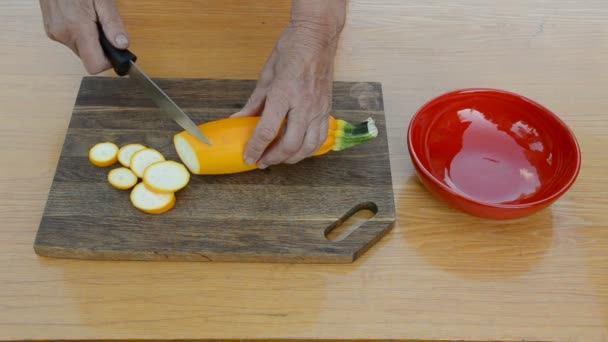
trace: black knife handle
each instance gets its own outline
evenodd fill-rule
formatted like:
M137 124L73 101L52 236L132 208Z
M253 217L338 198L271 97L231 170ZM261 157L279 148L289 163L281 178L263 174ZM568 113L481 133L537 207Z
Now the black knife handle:
M113 46L107 39L100 23L98 21L97 23L99 34L99 40L105 55L111 63L114 70L119 76L123 76L127 74L131 66L131 61L135 62L137 59L136 55L135 55L127 49L118 49Z

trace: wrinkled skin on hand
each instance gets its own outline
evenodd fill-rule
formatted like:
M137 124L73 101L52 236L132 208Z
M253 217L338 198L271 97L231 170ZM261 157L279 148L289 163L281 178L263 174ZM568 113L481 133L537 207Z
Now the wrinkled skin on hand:
M97 24L98 19L101 24L107 38L116 48L123 49L127 48L129 44L127 33L117 8L115 0L40 0L41 8L45 30L49 38L70 48L81 60L88 73L97 74L111 68L111 64L106 58L100 45Z
M257 160L260 168L279 163L295 163L311 155L320 147L327 137L329 112L331 108L332 98L333 67L334 49L329 46L318 50L309 48L307 43L300 37L303 33L288 29L281 37L265 66L255 89L245 107L233 116L249 116L261 114L261 118L254 134L247 147L245 160L250 164ZM284 133L278 142L265 151L269 145L277 135L285 118L287 118L284 129Z
M334 61L339 35L343 25L344 5L343 1L327 2L295 1L290 26L283 32L264 67L255 89L243 109L232 116L247 116L262 115L252 137L248 143L244 157L247 164L257 163L259 168L265 168L271 165L282 163L294 164L311 155L326 141L328 130L328 119L332 105L332 92ZM280 137L275 143L271 144L280 132Z
M292 11L289 25L280 37L262 71L256 87L244 108L233 116L262 116L246 148L244 159L249 164L257 163L260 168L281 163L296 163L313 154L326 141L328 130L328 118L332 103L332 88L335 56L338 40L345 20L347 0L292 0ZM45 30L50 38L67 46L79 57L90 74L96 74L112 68L100 45L96 21L100 22L107 38L115 47L121 49L128 48L129 42L127 33L118 11L115 0L40 0ZM276 143L272 143L280 132Z

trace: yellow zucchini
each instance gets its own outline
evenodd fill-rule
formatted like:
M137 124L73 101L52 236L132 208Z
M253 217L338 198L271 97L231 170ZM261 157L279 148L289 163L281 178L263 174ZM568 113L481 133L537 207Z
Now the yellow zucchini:
M211 142L211 146L202 143L186 131L174 135L174 146L180 158L192 174L199 175L211 175L237 173L257 169L257 164L247 165L244 160L244 154L247 143L253 134L260 117L255 115L254 117L232 117L204 123L198 126L203 133ZM363 122L354 124L330 116L328 136L323 145L315 152L314 156L319 156L332 151L340 151L368 141L376 137L378 133L374 121L370 118Z

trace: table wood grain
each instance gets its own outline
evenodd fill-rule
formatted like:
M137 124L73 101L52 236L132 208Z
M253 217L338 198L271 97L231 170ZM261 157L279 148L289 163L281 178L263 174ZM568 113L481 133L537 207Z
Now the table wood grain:
M127 339L359 339L607 341L608 335L608 120L606 90L608 86L608 4L603 0L420 1L350 1L347 22L336 59L336 80L382 82L397 214L396 228L353 265L242 264L153 262L102 262L38 258L32 246L84 69L71 51L45 38L37 0L3 0L0 4L0 163L0 340ZM446 91L471 86L493 87L517 92L542 103L558 114L574 130L582 149L582 168L578 181L565 196L548 209L526 219L499 223L475 218L456 212L434 199L418 184L406 151L405 133L412 114L425 102ZM142 68L155 77L255 79L289 15L288 1L123 1L119 3Z

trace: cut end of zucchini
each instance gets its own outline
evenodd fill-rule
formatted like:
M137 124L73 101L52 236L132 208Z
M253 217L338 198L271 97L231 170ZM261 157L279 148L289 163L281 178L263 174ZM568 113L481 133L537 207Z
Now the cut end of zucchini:
M134 207L146 213L153 214L160 214L168 211L174 207L176 200L175 194L173 193L163 194L152 191L147 188L144 183L139 182L133 189L130 195L130 199Z
M131 188L137 183L138 179L136 175L129 169L125 167L121 167L111 170L108 174L108 182L114 187L121 190L126 190Z
M130 166L131 170L135 173L137 177L142 178L144 173L145 169L152 164L157 162L166 160L164 156L157 150L151 148L147 148L136 152L132 155L130 162Z
M370 136L374 138L378 136L378 129L374 121L370 116L366 121L368 131Z
M144 183L150 190L161 193L170 193L179 191L187 185L190 179L190 174L187 168L183 164L173 161L161 161L150 165L146 169L144 173L143 180Z
M116 163L117 159L118 150L119 150L117 145L113 143L109 142L104 142L95 144L89 151L89 159L91 163L99 167L107 167L112 165Z
M200 173L200 165L195 151L185 138L178 135L174 136L174 145L177 153L179 157L186 166L191 173L196 174Z
M341 120L338 120L339 131L336 132L336 142L333 148L334 151L341 151L367 142L377 137L379 132L374 120L370 116L368 119L362 122L354 124Z
M119 163L125 167L130 167L131 156L132 157L135 152L145 149L147 147L141 144L128 144L123 146L122 146L118 152L118 159Z

